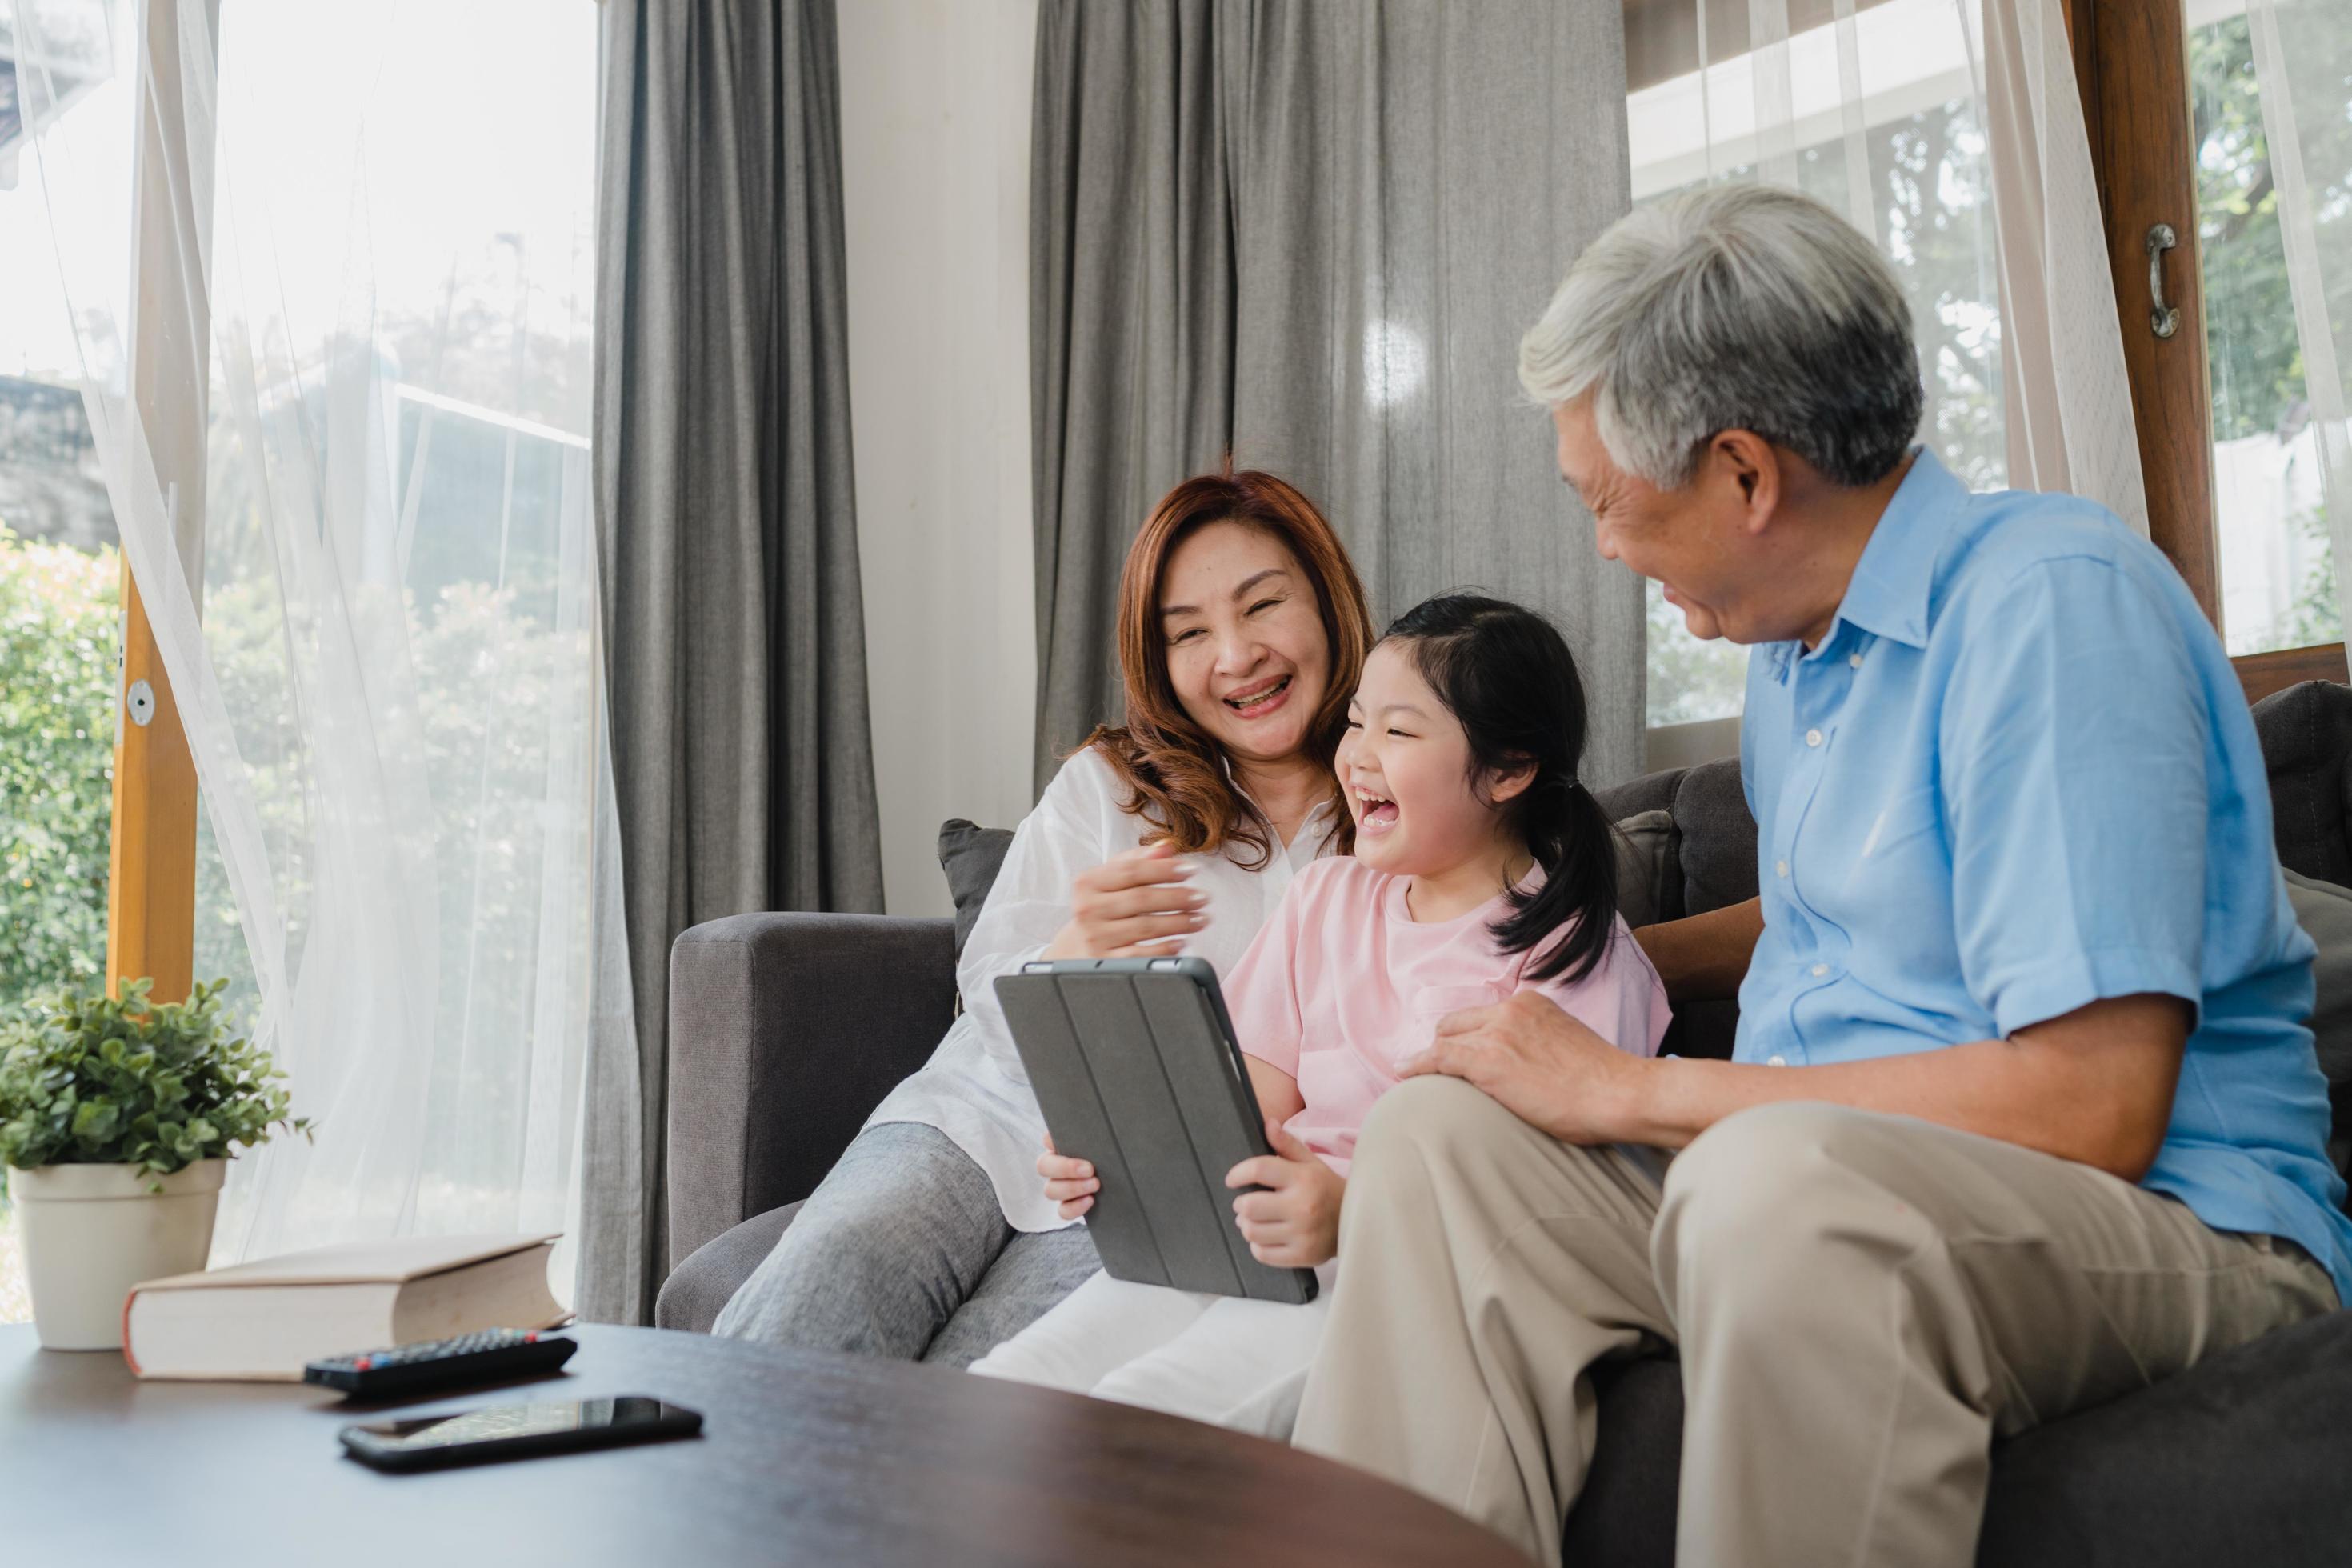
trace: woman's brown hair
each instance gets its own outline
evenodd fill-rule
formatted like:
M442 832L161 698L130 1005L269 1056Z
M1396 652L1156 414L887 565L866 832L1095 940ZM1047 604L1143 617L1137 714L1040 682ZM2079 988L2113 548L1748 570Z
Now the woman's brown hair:
M1096 729L1084 744L1097 748L1132 793L1125 807L1157 826L1179 853L1214 853L1243 846L1237 863L1253 871L1270 862L1276 844L1273 829L1230 779L1220 747L1186 715L1170 677L1159 602L1167 564L1181 541L1200 526L1226 521L1261 531L1286 545L1312 584L1328 647L1328 687L1309 723L1305 749L1327 772L1331 767L1373 635L1360 582L1334 531L1314 504L1293 485L1269 473L1229 468L1183 480L1164 497L1143 525L1126 557L1119 592L1116 637L1123 677L1127 722ZM1352 849L1353 821L1336 777L1328 796L1337 817L1330 845L1339 854Z

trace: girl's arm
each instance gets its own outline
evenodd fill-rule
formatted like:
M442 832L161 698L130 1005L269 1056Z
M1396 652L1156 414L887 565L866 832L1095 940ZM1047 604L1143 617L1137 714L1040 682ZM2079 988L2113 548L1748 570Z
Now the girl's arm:
M1269 1128L1280 1128L1304 1109L1304 1102L1295 1078L1256 1057L1244 1055L1244 1060L1263 1118Z

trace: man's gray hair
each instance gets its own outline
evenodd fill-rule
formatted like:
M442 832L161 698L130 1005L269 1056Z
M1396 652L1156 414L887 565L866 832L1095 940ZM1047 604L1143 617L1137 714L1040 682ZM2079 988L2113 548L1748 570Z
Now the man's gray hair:
M1687 485L1708 440L1723 430L1742 427L1796 453L1837 485L1860 488L1886 476L1905 456L1920 423L1924 395L1907 307L1891 268L1866 238L1825 205L1786 188L1748 184L1706 187L1633 211L1605 231L1577 260L1520 347L1519 375L1528 395L1549 407L1591 396L1598 435L1616 465L1664 489Z

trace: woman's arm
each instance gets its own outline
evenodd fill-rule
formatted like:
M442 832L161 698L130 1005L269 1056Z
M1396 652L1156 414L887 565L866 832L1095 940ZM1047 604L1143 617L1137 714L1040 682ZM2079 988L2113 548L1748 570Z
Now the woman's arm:
M1641 927L1633 933L1648 955L1673 1003L1736 997L1765 925L1758 898L1741 903L1677 921Z
M980 1022L982 1047L1014 1083L1028 1081L995 995L993 980L1043 957L1098 955L1066 949L1073 921L1074 889L1080 879L1136 855L1137 819L1121 809L1119 789L1108 765L1090 750L1067 760L1029 816L1021 823L957 967L957 980L965 1010ZM1160 885L1162 900L1197 895L1176 875L1179 862L1162 858L1157 863L1171 879ZM1198 903L1185 905L1186 920Z

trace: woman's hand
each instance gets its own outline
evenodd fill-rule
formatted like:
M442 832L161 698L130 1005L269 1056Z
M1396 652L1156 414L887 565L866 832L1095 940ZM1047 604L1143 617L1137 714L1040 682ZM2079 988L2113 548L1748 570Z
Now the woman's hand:
M1057 1203L1059 1215L1065 1221L1079 1218L1092 1207L1100 1184L1089 1162L1055 1153L1050 1134L1045 1135L1045 1151L1036 1163L1036 1170L1044 1180L1045 1196Z
M1150 957L1170 956L1181 952L1183 939L1205 927L1205 895L1189 884L1191 870L1165 843L1155 843L1123 854L1075 878L1072 902L1073 915L1043 955L1047 959Z
M1241 1162L1226 1176L1227 1187L1263 1186L1270 1191L1244 1193L1233 1204L1240 1230L1257 1260L1271 1267L1314 1268L1336 1257L1339 1224L1346 1182L1279 1124L1269 1122L1266 1131L1275 1153Z

